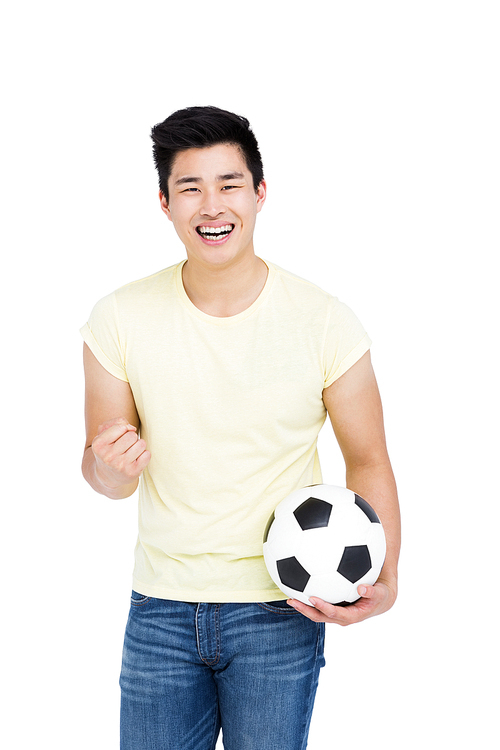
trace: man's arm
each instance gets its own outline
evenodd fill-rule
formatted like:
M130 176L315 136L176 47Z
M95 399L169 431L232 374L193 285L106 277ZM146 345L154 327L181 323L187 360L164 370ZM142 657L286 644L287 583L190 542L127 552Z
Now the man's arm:
M140 475L149 462L150 454L146 447L145 441L138 438L139 419L131 390L129 384L111 375L96 359L86 344L84 345L86 442L82 465L82 472L86 480L96 491L113 499L120 499L130 496L136 489Z
M400 546L400 517L396 486L387 451L383 420L382 406L369 351L357 363L323 392L323 398L346 464L346 486L368 501L373 507L382 521L387 541L387 553L383 569L375 586L359 586L358 593L362 596L359 601L349 607L336 607L313 597L315 609L294 600L292 605L312 620L348 625L387 611L393 604L397 595L397 568Z

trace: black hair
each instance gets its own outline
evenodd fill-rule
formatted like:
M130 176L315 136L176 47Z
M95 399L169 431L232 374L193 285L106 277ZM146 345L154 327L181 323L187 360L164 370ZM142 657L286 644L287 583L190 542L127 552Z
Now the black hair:
M163 121L152 128L151 135L153 142L153 153L155 165L158 172L160 190L168 201L168 183L174 160L178 152L193 148L203 148L221 144L233 144L239 148L252 175L254 187L256 191L264 178L262 161L257 141L246 118L213 106L196 106L176 111Z

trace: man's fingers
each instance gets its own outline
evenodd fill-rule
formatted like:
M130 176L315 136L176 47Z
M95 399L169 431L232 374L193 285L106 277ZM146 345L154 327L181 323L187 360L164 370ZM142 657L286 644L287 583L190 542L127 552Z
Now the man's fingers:
M135 443L138 438L137 433L135 428L131 426L124 420L124 422L119 424L113 424L104 429L99 431L92 444L93 448L102 449L106 449L116 443L125 436L129 436L131 440L130 444Z
M136 431L136 427L130 424L125 418L119 417L120 418L115 418L104 423L98 427L98 436L104 432L112 428L116 428L117 434L123 434L124 431Z
M93 445L94 452L105 464L110 465L122 466L132 462L143 452L146 446L144 440L139 439L136 432L128 430L120 434L116 434L117 429L125 429L118 427L112 427L94 440ZM132 453L130 451L134 449Z
M144 450L141 454L136 460L137 470L140 473L145 469L149 462L151 458L151 454L148 450Z
M323 600L316 597L311 597L310 601L312 606L307 605L297 600L289 600L289 604L310 619L316 622L327 622L345 626L359 622L374 614L376 609L385 596L384 588L365 585L358 587L358 593L361 597L358 601L346 607L336 606L328 603Z
M316 611L324 615L328 618L331 619L335 618L340 608L328 603L323 600L315 598L311 598L310 601L314 607Z
M146 452L148 453L146 444L143 439L136 439L136 441L125 451L124 455L127 461L131 463L131 462L136 461ZM123 440L129 436L124 436ZM118 442L121 443L121 441Z
M321 600L311 599L311 605L307 605L299 600L293 599L288 600L288 604L296 609L314 622L318 622L335 621L336 610L340 609Z

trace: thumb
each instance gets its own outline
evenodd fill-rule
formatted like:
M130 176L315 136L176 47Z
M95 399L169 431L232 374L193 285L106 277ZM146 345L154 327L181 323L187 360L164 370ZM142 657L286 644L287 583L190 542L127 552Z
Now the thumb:
M364 598L372 598L375 593L375 590L373 586L369 586L369 585L364 584L359 586L358 585L357 591L360 596Z

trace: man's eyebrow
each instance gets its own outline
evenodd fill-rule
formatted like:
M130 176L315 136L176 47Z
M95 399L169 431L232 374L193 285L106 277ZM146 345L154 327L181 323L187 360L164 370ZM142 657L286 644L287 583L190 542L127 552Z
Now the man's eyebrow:
M240 172L236 171L225 174L217 176L217 180L220 181L225 181L239 179L244 179L244 174Z
M194 182L196 183L201 182L201 178L199 177L189 176L185 176L180 178L175 181L174 185L177 186L188 183Z
M234 171L226 174L218 175L216 178L217 181L221 182L239 179L239 180L244 179L244 174L238 171ZM187 183L198 183L202 182L202 178L193 176L183 176L175 181L174 186L180 186Z

